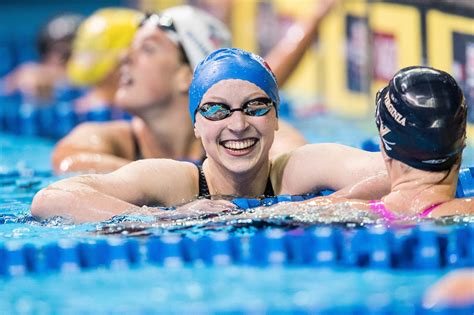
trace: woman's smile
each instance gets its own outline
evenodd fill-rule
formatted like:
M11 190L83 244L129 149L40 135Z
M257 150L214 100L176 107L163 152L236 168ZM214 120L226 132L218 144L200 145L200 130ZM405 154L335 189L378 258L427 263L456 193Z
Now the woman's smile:
M246 139L226 140L222 141L221 140L220 145L224 147L229 154L235 156L241 156L246 155L252 151L259 140L256 138L244 138Z

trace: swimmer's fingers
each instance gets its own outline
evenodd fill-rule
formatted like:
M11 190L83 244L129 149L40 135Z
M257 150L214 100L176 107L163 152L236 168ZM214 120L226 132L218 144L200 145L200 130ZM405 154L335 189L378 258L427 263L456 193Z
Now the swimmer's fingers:
M215 200L199 199L177 207L173 210L164 210L163 208L142 206L140 209L134 209L126 214L139 215L151 215L162 221L168 221L186 219L190 219L203 216L204 215L224 213L230 213L238 207L231 202L224 200Z
M177 207L177 211L182 213L186 213L190 215L199 215L209 213L214 213L225 212L230 211L238 207L231 202L224 200L218 200L198 199L187 204Z

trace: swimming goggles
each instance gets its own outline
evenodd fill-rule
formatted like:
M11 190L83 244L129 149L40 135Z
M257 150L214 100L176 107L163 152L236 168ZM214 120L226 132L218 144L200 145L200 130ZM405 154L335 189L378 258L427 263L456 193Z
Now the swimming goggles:
M140 28L146 24L151 24L158 28L159 28L165 32L170 40L177 45L181 52L185 63L189 64L189 60L183 46L182 45L180 40L180 36L175 26L172 18L166 15L160 15L156 13L146 13L139 25Z
M175 26L171 17L164 15L163 16L156 13L146 13L144 17L141 21L139 25L140 28L146 24L151 23L155 26L166 31L171 31L175 33L177 33Z
M217 121L222 120L232 115L232 113L236 111L240 111L249 116L258 117L263 116L269 113L272 108L274 103L271 99L267 98L258 98L247 101L240 108L232 109L226 104L218 102L211 102L205 103L196 110L205 118L212 121Z

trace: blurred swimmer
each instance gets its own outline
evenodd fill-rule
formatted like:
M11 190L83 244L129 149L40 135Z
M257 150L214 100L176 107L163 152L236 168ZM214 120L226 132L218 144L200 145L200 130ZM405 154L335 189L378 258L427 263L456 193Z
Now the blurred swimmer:
M98 108L105 108L113 106L115 93L118 87L119 77L119 60L129 47L143 15L138 11L126 8L105 8L97 11L85 20L80 26L73 44L72 55L67 66L68 75L72 83L78 86L86 86L91 88L85 95L76 101L75 108L77 113L86 113Z
M467 108L463 94L456 82L448 73L431 68L418 66L405 68L401 70L393 77L388 86L381 90L376 97L376 121L381 141L381 149L391 184L391 192L380 200L364 201L341 199L330 197L317 198L303 203L310 205L327 205L331 203L349 202L348 208L359 209L374 212L389 221L406 218L436 217L459 214L474 214L474 198L455 199L458 175L466 137L466 122Z
M71 217L77 222L102 220L131 211L139 211L141 206L172 206L201 197L207 198L222 195L253 197L264 195L293 194L299 195L324 189L336 190L354 185L371 176L377 176L384 167L380 153L372 153L336 144L316 144L306 145L271 159L269 154L279 123L278 117L279 99L277 82L267 63L261 57L239 49L227 48L213 52L197 66L189 91L189 119L195 135L201 141L207 156L201 167L191 163L165 159L146 159L131 163L109 174L81 175L57 182L42 190L35 196L31 209L33 215L42 218L55 215ZM374 187L368 193L375 197L386 191L385 183L381 183L381 187Z
M429 288L424 297L423 303L425 307L430 308L443 306L458 307L474 305L474 268L465 268L452 271L445 276L431 287Z
M132 122L115 122L99 124L85 124L75 130L58 144L54 153L53 164L56 172L85 171L105 172L114 170L132 161L144 158L170 158L182 160L202 161L204 154L200 141L194 137L193 128L187 113L188 91L194 67L208 54L217 48L230 46L230 35L226 27L219 21L203 11L187 6L179 6L164 11L162 15L152 14L144 20L135 37L132 47L121 68L121 83L116 95L116 105L134 115ZM333 4L334 0L322 2L311 21L302 24L299 29L304 36L295 40L284 39L286 50L279 44L271 54L271 64L276 64L277 80L282 83L286 80L311 43L317 32L318 26ZM280 126L270 156L290 150L306 143L302 136L286 123L280 121Z
M39 62L29 62L21 65L4 78L4 93L9 94L18 91L27 96L35 98L41 101L50 101L53 97L53 90L58 84L62 84L67 81L66 70L66 65L71 53L72 42L76 32L82 20L82 16L75 14L63 14L55 17L47 22L41 29L38 35L37 44L40 60Z

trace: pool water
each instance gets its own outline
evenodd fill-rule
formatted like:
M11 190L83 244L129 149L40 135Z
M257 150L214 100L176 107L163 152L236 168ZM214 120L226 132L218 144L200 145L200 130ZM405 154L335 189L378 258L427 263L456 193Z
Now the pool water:
M265 268L232 266L224 267L193 267L159 268L152 265L135 269L96 270L84 272L73 272L33 277L23 277L12 280L1 280L0 309L7 310L20 314L33 313L78 313L111 314L115 313L144 314L156 312L180 314L206 314L220 312L243 314L265 314L271 311L293 313L313 313L325 311L346 314L357 310L363 313L377 312L384 315L387 309L393 314L413 314L420 309L419 302L423 291L436 279L440 276L442 272L386 272L374 270L361 271L314 268L269 267Z
M289 313L314 314L444 314L442 310L422 307L422 296L427 288L449 271L449 267L406 268L346 266L336 263L328 267L305 264L268 262L263 265L248 263L207 264L197 260L187 263L166 264L147 259L135 263L100 265L95 268L79 268L74 264L55 270L46 268L35 272L15 272L0 276L0 313L5 314L57 314L79 313L107 314L116 313L139 314L159 313L194 314L224 313L241 314ZM50 158L54 142L38 138L0 134L0 258L7 257L5 248L32 246L46 246L67 240L74 242L92 242L114 238L131 238L140 243L147 243L150 235L160 235L165 230L161 227L147 230L147 217L135 219L131 217L94 224L74 225L59 217L39 223L29 215L29 207L35 192L61 177L51 175ZM294 122L310 142L336 142L360 147L362 141L375 137L375 128L363 122L343 120L328 114ZM253 235L257 227L250 224L237 232L226 228L233 235ZM460 218L437 225L449 225L455 223L459 226L473 225L473 218ZM474 166L473 148L467 147L463 165ZM137 230L140 237L132 237L125 227L130 227L130 222L145 228ZM473 309L458 309L458 314L471 314ZM351 226L363 226L366 222L356 220ZM213 233L198 227L201 236ZM142 246L139 250L139 257L146 257ZM166 233L183 233L175 230Z

